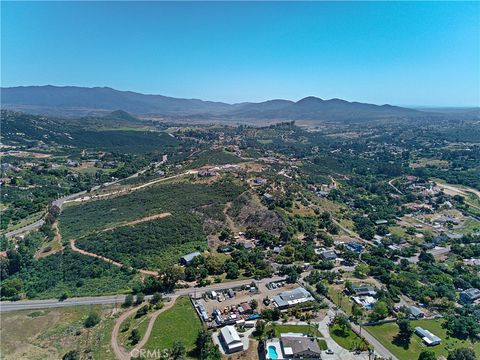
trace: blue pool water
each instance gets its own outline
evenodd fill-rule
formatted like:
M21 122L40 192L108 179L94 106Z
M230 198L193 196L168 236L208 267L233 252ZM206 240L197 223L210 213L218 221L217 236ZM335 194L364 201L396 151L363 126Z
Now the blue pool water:
M278 355L276 351L276 348L273 346L269 346L268 349L268 355L269 359L278 359Z

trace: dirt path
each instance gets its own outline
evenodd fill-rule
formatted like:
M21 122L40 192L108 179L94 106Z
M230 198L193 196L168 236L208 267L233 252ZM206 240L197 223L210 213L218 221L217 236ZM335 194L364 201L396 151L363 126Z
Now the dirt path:
M230 216L229 217L228 211L231 207L232 206L232 202L227 202L223 210L223 212L225 216L227 225L232 231L232 232L236 232L238 230L235 225L233 221Z
M167 217L172 215L168 212L153 215L125 223L112 227L101 230L101 232L109 231L117 228L125 226L129 226L137 224ZM119 267L123 267L123 264L109 258L93 253L83 250L77 247L75 243L75 238L70 241L70 246L72 251L88 256L97 258ZM150 270L142 269L136 269L142 274L152 276L159 276L158 272ZM58 233L59 237L60 235L59 231Z
M165 212L159 214L153 215L121 224L101 230L101 232L105 232L108 231L113 230L120 227L129 226L135 225L140 223L147 222L171 216L171 212Z
M118 267L122 267L124 265L123 264L103 256L86 251L81 249L77 247L75 243L75 239L71 239L73 240L70 240L70 246L72 250L73 251L79 253L83 255L92 257L100 259L113 265ZM158 272L150 270L140 269L134 269L140 272L142 274L152 276L159 276Z
M147 342L150 337L153 327L158 316L165 311L171 308L175 304L176 297L172 297L171 300L160 309L156 311L149 315L150 319L145 333L141 341L130 352L126 351L122 345L118 341L119 331L123 322L128 318L138 311L144 304L142 304L126 312L119 317L116 322L112 331L111 340L111 346L113 351L115 355L118 360L130 360L132 351L134 353L141 349L145 346Z
M84 255L100 259L107 262L112 264L118 267L124 266L120 263L113 260L100 255L89 252L76 247L75 240L76 239L72 239L71 241L70 239L70 246L73 251L81 254Z
M396 178L391 180L388 183L396 192L403 195L403 193L394 185L393 184L394 181L398 179Z
M52 224L52 228L55 234L53 240L49 242L47 246L51 246L51 250L47 252L42 252L43 246L38 250L35 256L36 260L37 259L43 258L61 251L63 251L64 247L62 243L62 238L60 232L58 228L58 221L56 221Z
M136 313L143 305L140 305L127 311L120 316L115 323L114 327L112 331L111 340L111 347L114 353L116 358L120 360L130 360L130 355L118 342L118 337L120 328L123 322L129 317Z
M114 191L110 193L101 194L95 195L91 195L93 196L88 195L84 197L71 200L65 201L65 203L70 202L83 202L105 198L110 196L119 195L125 195L131 193L132 191L136 191L155 184L161 182L184 176L198 173L198 170L189 170L185 172L175 175L168 177L157 179L138 186L120 190Z
M165 311L171 308L172 308L175 303L176 299L176 297L172 297L168 303L166 304L160 309L152 313L149 323L144 336L140 342L135 346L135 349L141 349L145 346L147 342L150 337L154 324L158 316Z
M455 194L458 194L464 196L468 196L468 192L474 194L478 197L480 198L480 191L477 190L472 188L468 188L461 186L456 186L444 183L437 183L438 187L443 188L449 190Z

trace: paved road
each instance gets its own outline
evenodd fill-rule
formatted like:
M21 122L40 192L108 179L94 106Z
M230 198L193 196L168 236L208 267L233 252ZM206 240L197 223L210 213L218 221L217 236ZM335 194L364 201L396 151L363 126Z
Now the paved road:
M87 305L110 304L123 303L126 295L114 295L110 296L86 297L73 298L69 298L63 301L57 299L37 300L5 301L0 302L0 312L41 309L76 306ZM276 276L275 277L263 279L258 281L253 279L239 280L225 283L215 284L200 288L192 288L178 289L172 294L167 294L164 296L178 296L192 294L196 292L201 293L208 291L226 289L250 284L252 281L258 284L265 284L271 281L278 281L285 278ZM151 296L146 296L147 300Z
M12 237L21 234L21 233L37 229L41 227L46 222L42 219L30 224L18 229L5 233L6 238L7 237Z
M15 236L19 234L37 229L41 227L45 222L43 218L42 219L18 229L5 233L5 237L10 237ZM81 192L65 196L61 198L57 199L52 202L52 204L61 208L66 201L71 200L82 195L86 193L86 190Z
M43 217L42 219L18 229L5 233L5 237L12 237L22 233L31 231L39 228L45 223ZM87 191L84 191L68 195L60 198L53 201L52 204L61 208L65 202L70 201L87 193ZM136 178L146 170L142 170L126 178L116 180L112 182L103 184L102 187L107 187L125 180ZM92 188L91 190L96 190L102 186L98 185Z

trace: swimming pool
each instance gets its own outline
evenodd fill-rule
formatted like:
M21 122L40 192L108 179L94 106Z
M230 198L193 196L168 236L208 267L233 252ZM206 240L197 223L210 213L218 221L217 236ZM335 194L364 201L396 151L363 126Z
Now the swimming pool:
M268 358L271 359L278 359L278 356L275 346L269 346L268 349Z

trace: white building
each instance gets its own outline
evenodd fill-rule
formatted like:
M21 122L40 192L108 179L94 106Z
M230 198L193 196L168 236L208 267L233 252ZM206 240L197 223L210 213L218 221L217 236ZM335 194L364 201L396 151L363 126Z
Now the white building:
M220 338L223 346L226 353L232 353L244 350L243 349L243 344L241 340L239 335L234 326L224 326L220 331Z
M420 327L415 327L415 331L418 336L422 338L426 345L431 346L438 345L441 343L441 339L429 331Z

